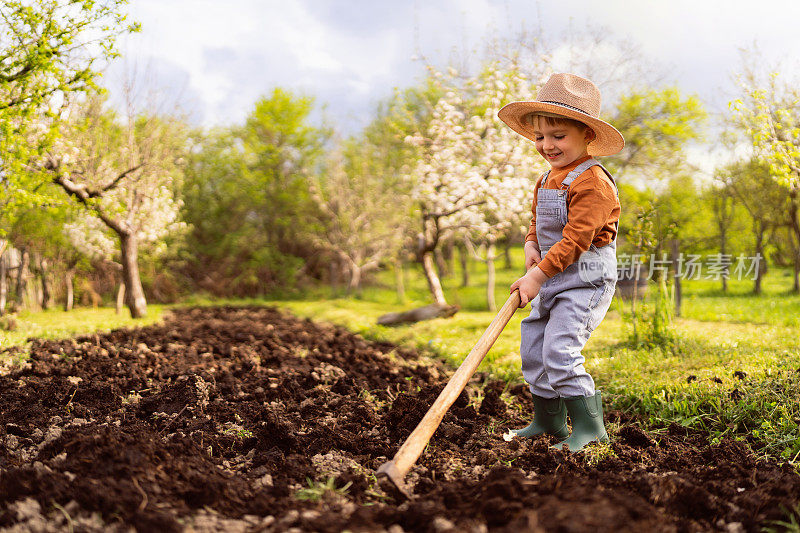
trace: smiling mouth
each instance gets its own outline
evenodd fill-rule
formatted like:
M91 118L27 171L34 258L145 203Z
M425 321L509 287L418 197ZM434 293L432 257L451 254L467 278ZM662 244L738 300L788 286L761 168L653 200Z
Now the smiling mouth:
M555 158L561 155L561 152L557 153L549 154L546 154L548 158Z

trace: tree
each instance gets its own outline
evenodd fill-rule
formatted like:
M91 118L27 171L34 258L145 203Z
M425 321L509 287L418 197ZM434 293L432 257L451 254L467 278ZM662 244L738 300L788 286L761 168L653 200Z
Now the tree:
M350 273L348 292L359 291L363 274L378 267L383 260L399 248L405 233L404 227L408 218L408 203L403 184L394 182L387 176L378 174L373 163L381 155L372 153L379 148L352 138L343 148L335 150L330 154L324 172L312 182L312 198L317 208L312 212L321 227L321 231L310 234L310 239L322 249L341 259L348 265Z
M728 187L724 185L712 190L710 194L710 200L719 237L719 253L724 256L728 254L729 246L729 231L735 216L735 197L733 191ZM728 285L728 274L722 276L722 291L727 293Z
M398 298L402 303L405 299L404 277L403 273L404 263L413 256L417 241L413 222L415 215L409 192L413 182L407 179L405 170L415 164L420 156L420 147L405 140L419 131L425 131L432 118L432 110L443 93L441 85L432 77L426 77L421 84L407 88L401 91L396 89L391 97L379 104L376 118L367 125L361 135L361 142L373 147L371 151L372 155L368 160L370 170L391 188L402 192L401 197L404 211L402 224L397 228L401 233L395 253L394 264Z
M49 309L53 300L53 289L51 281L51 268L60 248L65 244L61 229L61 223L67 219L67 212L51 195L56 192L51 186L45 193L52 200L46 207L30 207L20 212L14 224L8 228L7 236L9 241L22 256L22 268L18 269L16 299L13 309L17 310L25 306L23 301L28 294L37 296L28 299L27 307ZM30 282L32 287L25 287Z
M95 81L102 67L101 62L117 56L116 40L122 34L139 30L138 24L127 22L123 9L128 0L75 0L67 2L60 0L5 0L0 8L0 151L3 155L0 161L0 236L12 224L18 210L42 203L43 199L39 193L46 176L31 170L29 162L48 150L58 135L58 122L51 120L73 96L95 88Z
M185 179L181 193L183 201L181 217L189 226L186 243L187 264L183 272L199 287L216 295L228 295L237 293L236 288L247 270L243 265L255 248L247 245L260 242L251 227L252 221L248 213L258 211L245 184L246 160L241 140L236 137L234 132L226 128L193 135L185 172Z
M769 163L770 173L778 183L788 187L787 215L796 243L794 286L795 292L800 291L800 203L800 90L792 83L781 79L778 73L772 73L763 80L752 67L746 65L739 81L742 97L729 103L732 110L732 121L752 144L755 156Z
M684 97L677 88L630 89L622 94L609 120L623 135L626 141L624 149L620 153L604 158L603 163L622 184L620 178L639 177L656 209L652 214L656 241L656 252L669 246L675 267L674 274L675 314L680 315L681 278L677 267L686 244L701 238L703 233L692 235L692 222L696 217L696 187L685 159L684 144L699 138L701 129L707 115L698 98L694 96ZM621 194L622 211L623 217L630 217L625 214L635 212L629 195ZM631 226L621 221L621 236L626 237Z
M767 233L787 222L787 205L789 201L787 187L777 182L771 174L769 165L763 161L755 158L744 162L733 163L721 169L720 178L733 193L750 216L752 225L753 245L753 256L766 258L765 250ZM760 294L764 269L759 266L756 276L753 290L754 294Z
M486 288L487 306L490 311L496 311L495 292L495 275L496 245L498 241L520 231L529 222L532 197L532 185L538 175L547 167L530 144L524 141L520 144L520 136L496 117L500 108L514 98L530 98L531 85L513 64L508 69L501 69L496 62L486 66L480 75L467 81L467 87L473 91L472 114L482 119L483 127L478 129L478 139L473 148L475 170L488 179L502 178L493 182L488 191L486 203L480 206L482 222L466 231L468 237L483 242L485 251L483 259L487 266L487 283Z
M309 123L314 100L277 88L258 100L243 126L222 129L195 136L187 167L187 178L182 192L185 203L182 217L192 228L187 238L188 258L187 272L201 287L219 295L254 295L279 287L286 288L292 286L318 250L307 235L318 229L314 214L316 207L310 198L309 179L318 169L328 131Z
M748 211L740 200L736 190L731 183L729 171L738 164L733 164L717 169L714 174L716 180L709 184L703 192L700 201L706 205L710 206L712 218L717 230L708 248L717 251L723 256L733 256L752 250L752 242L750 230L752 221ZM723 292L728 290L728 277L724 275L721 279L721 287ZM745 163L739 162L740 167Z
M20 298L28 293L36 298L28 298L27 305L34 307L49 308L57 298L64 296L64 308L71 311L74 293L72 280L78 271L89 268L91 259L100 258L109 261L116 248L113 236L106 236L107 227L101 241L93 238L94 234L82 230L81 219L85 218L102 226L102 222L95 218L87 216L79 206L64 196L63 190L55 184L49 183L40 188L40 196L46 200L42 205L28 207L20 210L14 223L7 228L7 240L14 249L6 264L16 262L19 252L25 252L28 270L23 272L23 278L19 278L19 270L15 269L18 285L30 284L29 290L16 291L15 307L22 305ZM8 297L8 285L0 274L0 314L2 314ZM55 283L56 279L64 283Z
M667 177L677 169L687 168L683 148L686 143L700 138L701 129L708 115L697 96L684 97L677 88L668 88L661 89L651 88L643 90L633 90L623 95L609 121L622 133L626 141L625 148L618 154L604 158L604 163L617 178L629 173L637 174L651 180L655 178Z
M520 214L530 206L530 183L541 168L541 163L527 140L516 134L498 120L497 110L513 99L533 98L531 82L517 70L503 71L490 63L479 75L461 82L456 71L451 68L447 77L435 71L431 74L443 87L443 95L434 106L428 127L407 139L420 148L420 157L416 164L407 169L408 179L413 183L412 198L418 207L421 229L418 239L418 252L435 304L446 305L444 294L434 268L433 255L441 241L453 234L473 232L491 239L499 232L518 221Z
M268 242L288 252L296 250L295 246L301 243L303 228L297 224L297 215L313 207L309 204L308 178L320 158L327 132L308 123L314 99L304 96L298 96L277 87L269 96L258 100L241 133L247 164L245 179L254 198L256 208L261 210L259 214L252 213L260 231L266 236Z
M683 264L684 257L687 252L692 253L706 248L709 237L708 222L712 217L709 204L702 202L698 183L690 172L680 169L665 180L666 187L657 194L654 202L655 212L654 216L656 244L655 253L661 258L668 252L672 262L674 317L681 315Z
M119 241L123 279L126 290L126 303L133 317L137 318L146 315L146 301L139 272L139 248L144 243L156 242L182 227L177 218L181 203L174 195L181 182L181 161L185 147L185 127L176 117L161 117L144 113L130 114L122 121L115 111L105 108L102 98L93 98L74 110L75 114L64 126L67 130L54 149L48 153L43 167L63 190L114 233ZM98 229L85 224L90 231Z

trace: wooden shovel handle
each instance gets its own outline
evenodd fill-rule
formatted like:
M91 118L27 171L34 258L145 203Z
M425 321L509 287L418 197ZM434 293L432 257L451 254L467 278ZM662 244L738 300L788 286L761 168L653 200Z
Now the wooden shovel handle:
M418 425L402 445L391 462L394 466L396 475L403 478L418 459L449 408L459 396L485 356L513 315L518 308L521 301L519 291L515 290L508 299L470 352L450 379L447 384Z

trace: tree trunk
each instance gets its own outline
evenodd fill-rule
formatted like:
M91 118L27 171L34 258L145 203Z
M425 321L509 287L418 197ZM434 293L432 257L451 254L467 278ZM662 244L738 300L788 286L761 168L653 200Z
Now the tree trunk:
M26 284L29 258L29 254L26 248L20 248L20 263L18 267L16 286L16 298L12 312L18 312L21 308L22 310L27 287Z
M5 252L4 248L1 254L0 252L0 316L4 315L7 301L7 273Z
M42 256L39 266L39 270L41 279L42 297L42 308L46 310L50 309L52 302L52 293L49 280L48 260Z
M121 280L117 291L115 309L116 314L121 314L123 306L124 306L126 290L125 284L123 280Z
M439 277L443 279L449 277L449 271L448 266L441 249L437 247L434 251L434 255L439 276Z
M141 282L138 265L138 243L135 235L123 234L119 234L120 239L123 271L123 277L126 287L126 302L133 318L140 318L145 316L147 311L147 305Z
M356 295L360 297L361 295L361 285L362 269L355 262L351 262L350 269L351 272L350 279L347 290L349 296L354 290Z
M396 289L399 302L404 303L406 298L404 283L404 272L402 259L398 256L395 257L394 264L396 284Z
M671 250L673 266L674 298L674 317L681 317L682 290L681 281L681 272L679 272L679 243L678 239L672 239L671 244Z
M43 309L43 292L40 281L41 270L40 269L40 254L33 252L29 260L30 275L28 290L28 301L31 306L37 309Z
M65 273L65 285L66 293L64 309L67 312L72 311L74 304L74 280L75 272L74 268L69 268Z
M722 223L719 224L720 236L720 252L723 257L726 253L727 246L727 224L724 223L725 221L723 217ZM723 293L726 293L728 289L728 276L723 274L722 279L722 289ZM724 214L726 200L727 196L723 196L721 200L723 202L721 208Z
M27 289L27 297L28 305L33 309L38 310L42 310L43 294L39 274L37 254L34 254L30 259L30 272L29 281Z
M332 295L333 297L337 296L339 284L340 273L340 269L339 265L340 261L338 256L334 256L331 260L329 264L329 279Z
M797 245L795 249L794 266L793 292L797 293L800 292L800 220L798 220L798 187L791 188L790 197L790 217L791 225Z
M461 282L461 287L469 287L469 262L468 252L465 246L463 244L458 247L460 264L462 277Z
M352 276L352 271L350 267L349 262L344 259L340 257L338 261L339 276L341 287L345 296L349 296L350 292L349 285L347 280Z
M756 248L755 246L756 257L764 257L763 252L763 240L765 228L763 224L756 222ZM755 282L754 283L753 294L760 295L762 291L762 284L763 270L759 263L756 267L757 269Z
M446 264L447 276L455 272L454 263L455 255L454 251L455 245L455 239L451 238L446 241L443 246L442 251L443 258Z
M799 248L795 251L795 255L793 264L794 268L793 277L793 287L792 292L796 293L800 293L800 242L799 244Z
M439 277L437 276L434 264L433 251L425 251L422 255L422 263L427 282L435 303L442 305L447 305Z
M487 248L486 262L487 268L487 280L486 293L488 310L492 312L496 312L495 291L495 270L496 246L494 241L489 241Z

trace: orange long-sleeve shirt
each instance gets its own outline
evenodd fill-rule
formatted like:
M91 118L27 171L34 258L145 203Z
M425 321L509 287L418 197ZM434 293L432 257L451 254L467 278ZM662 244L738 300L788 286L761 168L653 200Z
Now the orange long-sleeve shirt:
M620 214L620 205L611 181L599 166L594 166L584 172L572 182L567 194L568 221L562 232L563 238L551 247L546 256L537 266L549 277L561 272L577 260L582 253L588 250L591 243L598 247L607 245L615 238ZM568 173L590 157L588 156L579 159L564 168L552 169L544 186L549 189L559 189ZM537 194L542 181L541 176L535 186L532 208L532 218L526 241L534 241L538 245L536 230L536 216Z

